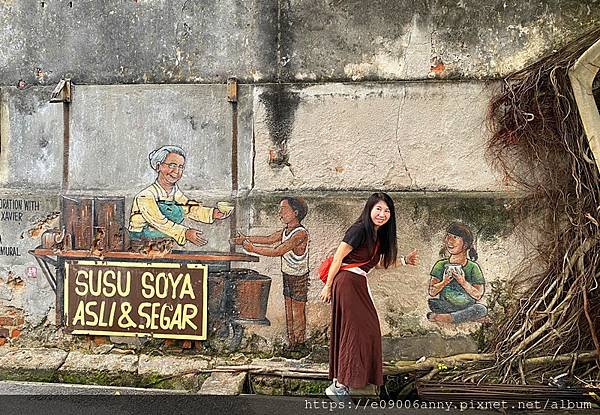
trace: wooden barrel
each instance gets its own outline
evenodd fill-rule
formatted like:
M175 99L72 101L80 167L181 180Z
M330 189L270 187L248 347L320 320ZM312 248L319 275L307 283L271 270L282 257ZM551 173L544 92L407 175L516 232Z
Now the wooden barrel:
M226 284L229 279L229 271L221 271L223 272L208 273L208 304L207 306L209 319L219 319L226 318L226 314L227 314L225 298Z
M262 275L255 271L247 269L233 269L230 271L231 281L231 293L233 317L236 322L243 324L249 324L270 325L270 321L266 317L267 308L271 282L271 278L267 276Z

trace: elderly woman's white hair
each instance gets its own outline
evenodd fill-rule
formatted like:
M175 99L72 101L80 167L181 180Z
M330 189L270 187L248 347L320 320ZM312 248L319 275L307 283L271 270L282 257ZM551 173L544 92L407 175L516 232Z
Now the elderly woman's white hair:
M149 158L150 164L153 170L157 170L160 163L164 162L168 154L173 153L177 154L181 156L185 159L186 155L182 148L174 145L165 145L153 151L149 154Z

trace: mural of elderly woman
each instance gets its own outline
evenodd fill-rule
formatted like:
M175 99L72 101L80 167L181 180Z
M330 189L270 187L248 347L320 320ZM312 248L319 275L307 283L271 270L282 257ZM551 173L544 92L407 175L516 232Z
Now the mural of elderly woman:
M215 208L204 207L201 203L188 199L178 187L177 182L181 179L185 167L186 155L182 148L172 145L165 145L153 151L149 154L150 167L158 173L156 181L136 195L132 205L129 226L129 232L132 249L148 241L173 240L180 245L190 242L201 247L207 243L200 230L188 227L182 224L184 218L208 224L213 223L215 219L224 219L232 212L224 213Z
M472 231L462 223L453 223L447 230L444 240L444 250L449 254L449 258L437 261L431 271L431 278L429 288L429 294L433 297L428 300L429 307L431 311L427 314L427 318L432 321L447 323L460 323L477 320L487 315L487 308L482 304L478 302L483 296L485 289L485 280L479 265L475 262L477 258L477 253L473 245L474 240Z

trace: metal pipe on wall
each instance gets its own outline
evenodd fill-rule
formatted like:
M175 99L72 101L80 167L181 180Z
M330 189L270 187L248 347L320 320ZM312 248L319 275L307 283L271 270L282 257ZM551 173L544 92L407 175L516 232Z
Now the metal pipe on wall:
M235 244L231 243L231 240L236 236L237 222L237 213L238 207L237 198L239 187L238 164L238 99L237 80L234 76L227 79L227 100L231 103L232 113L232 134L231 157L231 176L232 180L231 187L232 188L231 192L235 202L235 208L230 218L230 252L235 252Z

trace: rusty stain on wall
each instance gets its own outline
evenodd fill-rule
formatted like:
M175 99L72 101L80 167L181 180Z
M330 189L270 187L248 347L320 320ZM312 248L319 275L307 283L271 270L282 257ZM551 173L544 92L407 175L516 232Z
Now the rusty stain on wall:
M53 229L58 228L60 219L60 212L52 212L46 216L46 217L35 222L33 226L22 234L20 238L24 238L26 233L29 238L36 238L40 237L45 231Z
M285 85L279 84L267 87L264 92L258 97L265 105L267 121L270 137L274 147L269 151L269 162L270 166L275 167L290 166L287 148L287 143L292 133L295 117L295 113L300 102L300 98L298 94L288 89Z
M439 60L436 59L432 64L430 70L430 77L441 77L445 75L446 75L445 66L443 62Z
M25 283L22 277L18 275L16 275L11 271L9 271L6 278L6 286L12 289L20 289L24 287Z

